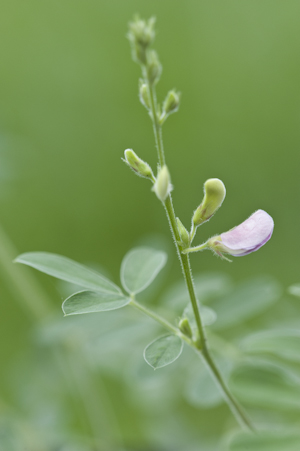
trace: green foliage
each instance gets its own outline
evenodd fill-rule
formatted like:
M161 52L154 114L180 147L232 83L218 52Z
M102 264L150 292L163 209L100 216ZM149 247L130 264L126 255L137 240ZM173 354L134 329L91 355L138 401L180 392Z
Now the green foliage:
M248 354L269 354L277 356L289 361L300 363L300 331L293 329L278 329L276 330L270 330L257 332L246 337L241 344L241 349Z
M92 406L92 418L99 418L93 411L94 396L100 389L93 386L93 376L113 375L113 379L119 384L127 384L133 394L138 381L143 388L133 401L123 403L129 423L134 424L134 433L140 429L130 417L130 402L140 403L140 410L135 417L146 415L147 399L154 407L147 419L159 417L159 409L163 409L165 405L177 407L172 412L173 427L184 422L178 422L177 410L183 410L182 418L188 425L185 432L180 430L180 437L185 435L183 447L173 439L172 426L163 448L198 450L201 442L201 450L205 451L218 449L213 445L209 446L203 437L212 422L214 430L212 436L215 441L215 424L219 425L222 430L231 423L227 420L228 412L223 409L208 411L222 403L222 398L205 366L201 364L196 366L186 352L178 362L175 377L169 368L154 375L147 365L137 364L140 346L158 331L145 320L136 321L134 315L129 318L129 308L107 316L96 315L96 320L73 317L40 326L36 342L43 354L46 347L68 346L68 357L74 351L73 356L81 358L80 351L87 358L82 367L87 367L91 374L82 376L80 359L78 368L67 367L67 385L55 399L60 412L64 412L61 396L75 375L75 388L70 398L80 390L83 403L86 397ZM271 425L276 422L270 413L279 412L279 418L290 419L289 414L294 413L291 422L296 421L300 411L299 388L299 335L296 330L285 330L255 333L244 340L244 335L250 330L267 326L271 321L269 307L277 308L276 303L281 298L281 286L273 279L251 280L236 287L228 276L221 274L195 276L198 306L214 358L225 381L230 380L230 385L240 399L253 409L251 413L254 423L259 424L261 412L267 410L266 416ZM17 260L48 274L89 290L73 294L63 304L64 314L69 315L118 309L130 303L130 298L122 293L120 288L101 275L64 257L45 253L31 253L20 256ZM121 279L123 287L132 297L148 287L165 264L166 254L149 249L135 249L126 256L122 264ZM149 53L148 48L154 41L154 20L144 21L137 18L130 26L129 38L135 60L147 66L148 82L154 87L160 76L161 67L156 53ZM297 434L275 434L240 435L231 442L230 451L269 450L299 451L299 438ZM181 353L183 344L181 339L174 334L158 338L145 349L145 360L154 368L165 366L177 359ZM190 303L185 307L189 300L185 286L182 282L171 289L162 299L161 305L171 307L175 317L183 311L196 334L196 323ZM49 445L52 450L77 449L74 440L65 432L71 423L73 409L69 409L69 417L61 427L68 445L61 440ZM209 166L209 159L214 155L211 168L226 170L225 163L229 160L214 150L207 161L203 160L202 167ZM41 377L32 376L33 391L28 395L28 385L22 381L31 408L34 398L35 388L39 388ZM143 75L142 86L147 88L139 94L149 110L153 102ZM204 415L190 408L187 412L180 398L183 385L186 400L193 406L207 409ZM165 113L178 110L178 100L173 94L169 101L170 105L164 104ZM158 421L167 436L169 415L165 413ZM278 364L278 358L293 363L287 371ZM120 210L115 221L111 216L107 231L115 229L109 224L115 224L120 218ZM148 427L156 432L152 442L160 443L158 428ZM107 167L105 152L101 152L100 165ZM45 406L39 405L34 415L37 419L41 411L45 412ZM77 232L81 234L81 219L86 217L83 212L79 217ZM180 156L180 169L185 162L193 160ZM116 208L111 196L107 204L112 207L110 213ZM47 419L41 427L44 432L49 430ZM137 367L135 379L127 376ZM80 210L87 204L85 195L83 199ZM119 399L121 391L118 386L115 397ZM204 127L210 136L219 136ZM183 195L181 204L185 207L187 200ZM113 246L118 246L107 239L112 247L110 251L113 256ZM173 319L171 326L179 322L179 317ZM35 430L40 430L40 423L35 423ZM109 183L111 194L114 190L113 183ZM29 96L31 104L32 89L30 84ZM111 113L105 106L105 117ZM230 175L234 172L231 158ZM111 410L104 408L101 403L105 415ZM72 430L78 432L76 421ZM127 232L134 235L131 225ZM87 122L90 126L93 111ZM262 190L259 186L256 193L261 194ZM36 394L36 403L42 402ZM27 120L28 108L24 108ZM72 76L79 71L71 70ZM95 165L97 178L99 168ZM110 71L107 79L113 78ZM69 169L69 154L66 163ZM106 390L101 401L106 399ZM277 318L281 318L278 307ZM66 63L72 66L72 59ZM222 355L215 353L218 348ZM156 112L161 112L159 104ZM168 403L160 402L168 398ZM58 82L55 76L55 89ZM123 449L130 440L125 441ZM84 410L80 404L79 411ZM95 227L98 233L98 222ZM152 119L156 118L152 111ZM204 15L206 21L209 15ZM96 449L93 444L90 449ZM103 215L101 207L101 221ZM156 102L155 92L153 97Z
M121 281L124 288L129 294L136 294L146 289L155 278L159 272L165 265L167 260L167 256L164 252L155 250L148 248L136 248L129 251L124 258L121 265Z
M299 385L300 379L292 373L281 366L257 360L252 363L246 363L236 367L230 379L230 386L238 398L249 405L256 406L266 409L280 409L289 411L293 410L300 411L300 394Z
M125 306L130 302L130 298L126 297L120 293L121 294L117 294L98 292L86 291L82 291L72 295L66 299L62 305L62 308L65 315L70 315L90 313L100 312L114 310L118 309Z
M174 335L166 335L159 338L150 343L144 350L144 356L145 360L149 365L155 369L161 368L175 361L179 357L182 352L183 346L183 342L178 336Z
M273 304L279 300L282 292L281 288L277 281L269 277L258 277L243 283L237 287L225 297L217 299L210 304L216 312L218 316L218 320L214 327L219 330L229 328L237 325L244 321L254 317L260 314L269 308Z
M60 255L43 252L34 252L30 253L26 253L18 256L15 262L20 263L30 266L40 271L57 278L91 290L96 290L105 293L120 293L120 289L110 281L101 275L80 264Z

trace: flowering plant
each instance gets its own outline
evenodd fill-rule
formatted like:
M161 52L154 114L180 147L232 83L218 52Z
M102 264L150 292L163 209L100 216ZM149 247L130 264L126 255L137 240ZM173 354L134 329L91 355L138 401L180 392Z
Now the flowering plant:
M141 66L142 77L139 83L139 97L142 104L146 109L152 121L158 158L157 173L131 149L125 149L124 161L137 175L150 181L153 191L165 210L182 270L189 299L189 303L175 323L169 321L137 300L137 296L149 286L167 262L167 256L165 252L145 247L135 248L126 255L121 265L121 288L102 275L65 257L42 252L27 253L19 256L15 261L25 264L45 273L76 285L81 289L65 299L62 306L65 316L108 311L130 306L138 310L160 324L165 331L164 335L160 336L145 347L144 359L154 369L165 367L179 358L185 345L191 347L206 366L215 385L215 390L220 392L239 424L248 431L254 431L256 427L228 385L227 376L220 369L212 350L214 346L209 342L219 343L223 339L209 332L209 326L218 318L212 309L204 308L200 303L193 280L189 254L207 249L211 250L223 259L227 260L224 254L235 256L244 256L259 249L271 238L274 226L273 218L263 210L258 210L245 221L229 231L208 239L204 244L192 247L198 228L213 217L224 201L226 193L225 185L220 179L214 178L208 179L204 184L204 198L192 215L190 231L175 213L172 198L173 187L163 147L162 130L163 125L170 115L178 111L181 95L175 90L169 91L161 105L157 102L156 87L161 75L162 69L157 53L152 49L155 33L155 22L153 18L147 21L136 18L130 23L128 36L131 46L133 59ZM234 450L242 449L232 445Z

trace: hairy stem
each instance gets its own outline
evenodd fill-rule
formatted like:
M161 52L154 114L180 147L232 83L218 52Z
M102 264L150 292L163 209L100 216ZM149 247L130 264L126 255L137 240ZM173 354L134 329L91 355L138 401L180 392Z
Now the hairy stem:
M247 430L253 430L254 428L236 399L233 396L229 390L221 374L215 364L212 358L207 344L204 327L201 318L192 277L192 273L188 254L182 254L182 250L178 243L180 239L179 233L177 228L175 211L173 206L171 193L163 204L165 208L181 266L190 298L199 334L200 342L198 351L204 360L222 393L224 398L238 422ZM159 162L160 166L165 165L165 159L162 135L162 128L158 118L158 112L155 88L147 77L145 69L143 69L143 73L148 86L153 127ZM195 229L192 234L194 237Z

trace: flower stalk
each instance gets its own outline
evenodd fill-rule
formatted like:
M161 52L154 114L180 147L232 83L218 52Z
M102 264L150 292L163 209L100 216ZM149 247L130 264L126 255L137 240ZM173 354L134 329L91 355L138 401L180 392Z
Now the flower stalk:
M193 344L197 351L206 364L223 395L224 398L239 423L247 430L253 430L253 426L241 407L229 390L221 374L215 364L211 356L208 346L205 332L199 309L193 282L191 267L188 254L189 248L184 251L184 247L180 243L182 242L175 213L170 189L165 198L158 196L162 202L164 206L180 263L192 306L196 322L199 335L199 340ZM164 169L166 162L163 145L162 126L161 115L157 100L155 86L161 70L157 70L157 80L153 79L153 70L151 71L153 64L153 52L146 48L144 60L139 62L142 68L143 82L148 88L149 98L149 113L153 124L153 128L158 158L159 167ZM198 225L207 220L221 204L225 196L225 187L223 192L219 197L209 212L209 217L202 210L198 212L201 216L200 221L193 221L192 230L190 238L194 237ZM137 306L133 299L130 304ZM158 59L155 59L158 68ZM135 41L131 39L131 44ZM175 107L177 112L178 105ZM217 197L215 192L213 196ZM185 339L189 337L185 336Z

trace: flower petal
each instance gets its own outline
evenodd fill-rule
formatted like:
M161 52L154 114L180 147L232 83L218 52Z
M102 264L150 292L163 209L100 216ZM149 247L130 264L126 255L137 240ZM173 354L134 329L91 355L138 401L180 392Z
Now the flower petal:
M220 235L222 251L235 256L243 256L255 251L265 244L272 236L274 226L274 222L271 216L263 210L259 210L254 213L246 220L241 224L233 229Z

